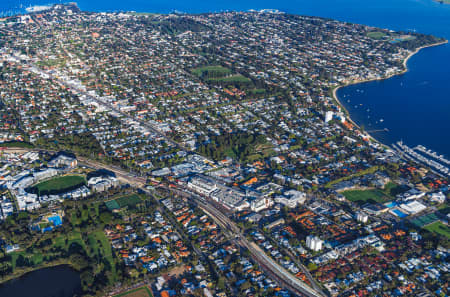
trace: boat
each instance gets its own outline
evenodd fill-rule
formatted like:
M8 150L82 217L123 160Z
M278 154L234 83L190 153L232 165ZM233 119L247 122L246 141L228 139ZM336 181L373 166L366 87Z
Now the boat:
M384 119L380 119L380 123L384 122Z

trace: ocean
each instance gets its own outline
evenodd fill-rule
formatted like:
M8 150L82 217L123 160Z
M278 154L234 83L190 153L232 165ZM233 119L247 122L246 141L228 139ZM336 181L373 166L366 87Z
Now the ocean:
M450 158L450 44L424 49L408 61L409 70L406 74L382 81L372 82L345 87L338 91L338 96L356 123L363 126L376 138L384 143L390 144L402 139L407 145L414 146L420 144ZM185 1L177 0L130 0L126 1L108 0L80 0L76 2L82 10L95 11L131 11L168 13L174 11L193 13L272 8L291 13L324 17L396 30L413 31L430 34L450 39L450 5L441 4L433 0L281 0L274 1L262 0L257 1L253 0L204 1L198 0ZM0 11L16 13L31 5L41 5L50 3L44 0L1 0ZM378 131L388 128L388 132Z

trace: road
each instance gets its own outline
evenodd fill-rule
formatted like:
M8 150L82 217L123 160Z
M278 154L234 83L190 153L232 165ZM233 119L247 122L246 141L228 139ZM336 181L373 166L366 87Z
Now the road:
M281 287L285 288L299 296L306 296L310 297L317 296L326 296L326 294L318 290L312 288L289 272L271 258L267 256L261 248L253 242L249 241L241 232L238 226L226 215L215 207L211 202L197 194L187 193L187 190L170 188L165 188L168 190L188 198L196 203L198 207L202 209L207 214L219 225L229 240L248 250L253 260L262 268L265 273L277 281Z
M8 56L17 63L19 63L26 67L33 72L41 75L42 77L53 81L64 87L77 91L79 95L84 95L88 99L94 101L98 104L105 107L129 120L137 122L145 128L157 135L165 139L169 143L174 146L178 148L186 150L187 148L173 140L163 132L156 126L148 122L135 118L128 114L123 112L110 103L104 100L100 96L96 95L92 95L92 93L88 92L84 86L75 83L75 82L64 79L61 78L48 71L43 70L35 64L29 61L23 61L20 57L14 56Z
M188 198L212 218L222 229L225 235L229 240L234 242L238 245L248 250L253 260L262 268L264 272L278 282L281 287L287 289L295 294L299 296L317 297L326 296L325 294L312 288L289 272L271 258L266 255L255 243L248 240L241 232L240 228L226 215L215 207L212 202L188 190L181 187L177 189L168 187L161 185L168 190ZM77 156L78 160L82 164L95 169L105 169L114 172L117 178L138 188L147 193L151 193L145 187L146 183L145 179L116 166L108 165L82 157ZM26 149L6 148L4 152L22 152L33 151L33 149Z
M79 165L84 165L90 167L94 169L105 169L114 173L118 179L135 187L140 188L145 186L147 181L145 177L139 176L130 172L126 171L118 166L110 165L105 164L100 162L89 159L78 155L77 158ZM46 150L35 148L22 148L6 147L0 149L0 152L5 153L13 153L22 154L33 151L38 152L49 152L56 153L56 151Z
M141 125L149 130L155 134L165 139L169 143L177 148L186 149L186 148L173 140L155 126L145 121L135 118L128 114L123 112L110 103L104 100L99 96L94 96L90 93L83 87L74 83L60 78L55 76L54 75L43 70L33 63L27 62L26 65L30 67L35 71L48 77L54 81L58 82L61 85L66 87L70 89L76 90L80 95L84 95L88 99L94 101L99 105L104 106L127 119L137 122Z
M288 289L299 296L324 296L324 294L313 289L285 269L271 258L267 256L263 250L256 244L250 241L241 233L239 229L228 217L224 215L213 206L207 203L199 203L200 208L205 209L212 218L221 225L223 230L230 230L227 232L230 239L233 240L242 247L245 247L249 252L255 262L259 264L268 275L276 279L281 286Z
M118 179L135 187L138 188L144 187L146 184L146 178L137 175L126 171L119 167L102 163L85 158L86 157L77 156L78 162L79 160L80 165L85 165L92 168L97 169L105 169L110 171L114 173Z
M272 259L265 254L255 243L251 242L243 236L240 230L232 220L221 212L211 203L199 196L191 193L186 189L180 189L189 193L190 197L193 197L198 206L210 215L212 219L221 226L225 234L228 238L249 251L252 257L263 269L266 273L278 281L281 286L300 296L316 297L317 296L324 296L324 294L315 290L299 279L294 276ZM147 122L134 118L118 109L110 103L103 100L98 96L93 96L82 86L60 78L52 74L41 69L36 65L30 62L21 61L17 56L17 62L29 67L34 72L38 73L42 76L54 81L63 86L75 90L89 99L94 101L98 104L106 107L127 119L137 122L149 130L163 138L172 145L178 148L186 150L182 145L174 141L162 132L155 126ZM145 179L134 174L117 167L103 164L83 157L79 157L80 163L85 164L96 169L106 169L114 172L119 179L145 191L148 191L144 187L146 183Z
M284 247L280 246L277 247L283 252L281 253L283 253L290 257L291 260L298 266L308 279L315 290L323 293L321 288L318 283L313 277L309 271L297 258L290 250ZM275 238L271 238L272 241L275 241Z

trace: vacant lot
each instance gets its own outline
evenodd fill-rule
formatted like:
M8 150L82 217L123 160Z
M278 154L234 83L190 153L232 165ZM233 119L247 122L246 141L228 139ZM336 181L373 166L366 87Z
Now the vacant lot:
M450 228L446 225L439 221L437 221L423 228L431 232L437 233L448 238L450 238Z
M130 291L113 296L115 297L153 297L153 296L149 288L145 287L139 287L141 288L134 289Z
M85 177L77 175L65 175L67 176L62 176L51 179L38 184L33 187L32 191L41 195L54 194L61 193L80 187L86 183Z

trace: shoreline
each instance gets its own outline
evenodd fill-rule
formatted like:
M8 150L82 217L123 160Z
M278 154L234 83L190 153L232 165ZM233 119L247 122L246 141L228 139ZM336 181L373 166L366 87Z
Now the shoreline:
M338 104L347 116L349 122L357 128L361 133L361 127L352 119L349 111L345 107L339 99L337 95L337 91L342 88L347 87L353 85L361 84L369 82L386 80L391 78L395 76L399 76L404 74L408 72L409 70L407 66L408 61L415 55L419 53L422 49L448 44L449 40L444 41L435 43L422 46L417 48L412 52L405 57L402 64L404 69L398 73L394 73L388 76L380 78L367 79L361 80L355 80L349 83L344 84L333 88L332 93L333 98ZM365 131L363 132L368 136L370 140L378 143L386 147L390 147L390 145L384 143L378 140L372 135Z
M21 278L30 273L44 269L56 267L61 266L67 266L74 270L78 272L78 270L74 268L73 264L71 262L62 260L56 260L56 261L41 265L39 265L36 267L25 267L17 272L6 276L4 278L0 278L0 286L1 286L10 281L12 281Z

